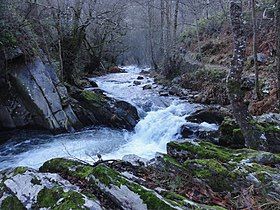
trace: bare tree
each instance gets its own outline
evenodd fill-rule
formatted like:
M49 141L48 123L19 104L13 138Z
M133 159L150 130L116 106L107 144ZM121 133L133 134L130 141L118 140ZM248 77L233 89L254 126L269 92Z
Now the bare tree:
M253 120L252 116L248 113L248 108L244 102L245 93L241 88L241 78L244 66L245 54L246 44L246 40L244 30L244 22L242 16L242 0L230 0L230 13L231 17L232 31L234 40L234 53L230 71L227 80L227 87L230 100L234 116L238 123L241 129L245 139L245 143L247 147L257 149L264 149L265 141L265 135L258 130L256 128L253 124Z
M276 0L276 22L275 20L276 26L276 45L277 49L276 56L277 72L278 84L278 89L277 93L278 99L278 107L280 111L280 0Z

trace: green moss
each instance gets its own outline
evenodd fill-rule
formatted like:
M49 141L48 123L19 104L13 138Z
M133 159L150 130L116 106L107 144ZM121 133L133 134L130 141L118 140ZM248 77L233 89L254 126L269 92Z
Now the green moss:
M147 205L148 209L155 210L172 210L176 209L169 205L161 199L157 197L153 191L148 191L150 190L145 189L139 185L131 182L131 183L129 182L128 184L127 182L127 187L132 191L137 194L141 196L140 197L146 205Z
M101 182L107 186L108 186L111 184L115 185L119 187L122 185L127 183L127 181L116 171L108 167L103 165L99 165L99 166L93 168L92 174Z
M184 166L179 163L176 159L169 156L170 155L163 154L163 159L166 165L167 164L169 166L174 166L180 169L184 169Z
M24 210L26 209L23 205L19 200L17 197L13 196L9 196L5 198L2 203L0 207L1 210Z
M196 159L194 160L188 160L184 162L184 165L190 172L194 177L205 180L214 190L220 191L231 190L232 188L231 184L234 179L236 179L236 174L230 171L219 162L217 160L213 159Z
M19 174L23 174L29 169L26 167L18 167L16 168L15 168L13 172L14 174L14 176Z
M101 103L105 101L105 99L103 95L101 94L96 93L91 91L85 90L83 92L82 90L81 96L86 100L90 102L99 103Z
M231 150L217 146L207 142L202 142L198 145L189 142L181 143L175 142L171 142L167 145L171 150L174 149L178 151L185 151L186 153L187 158L194 159L199 159L199 158L203 159L207 158L212 159L216 159L222 162L227 162L231 160L232 160L233 156Z
M38 208L50 208L55 210L59 210L72 209L72 210L77 209L87 209L83 206L85 203L84 198L80 193L73 191L64 192L62 188L58 186L58 188L49 189L45 188L41 190L38 194L37 199L37 204L36 204Z

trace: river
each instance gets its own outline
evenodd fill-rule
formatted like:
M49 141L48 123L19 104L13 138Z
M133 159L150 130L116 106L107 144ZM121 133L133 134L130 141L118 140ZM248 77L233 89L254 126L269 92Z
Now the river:
M40 167L44 162L52 158L61 157L74 157L82 160L91 162L96 160L96 154L101 154L104 159L121 159L124 155L133 154L149 159L153 158L156 152L166 152L166 144L170 141L180 139L179 131L183 124L187 124L185 118L202 106L195 104L191 104L176 97L170 97L160 96L158 93L161 87L155 84L153 79L144 75L140 85L134 85L133 83L140 75L140 73L143 69L133 66L125 67L126 73L111 74L91 79L99 84L99 88L105 91L107 95L129 102L137 107L141 119L133 132L102 127L88 128L82 131L58 135L50 135L26 132L22 132L15 138L0 147L0 169L19 166L26 166L36 168ZM204 123L200 125L202 129L216 129L216 126ZM143 91L143 85L151 84L154 88Z

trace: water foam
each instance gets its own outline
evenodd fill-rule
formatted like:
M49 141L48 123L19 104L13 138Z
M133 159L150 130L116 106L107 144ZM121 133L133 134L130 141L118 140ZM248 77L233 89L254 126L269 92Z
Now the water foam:
M130 141L126 144L122 146L119 150L113 153L109 154L104 157L109 158L122 158L124 155L133 154L140 156L144 158L153 158L156 152L160 152L162 153L166 152L166 144L171 141L180 138L179 132L181 127L186 123L185 117L191 113L195 109L189 104L179 104L177 105L173 104L167 108L156 111L152 111L148 113L146 117L137 124L135 128L135 133L130 137Z

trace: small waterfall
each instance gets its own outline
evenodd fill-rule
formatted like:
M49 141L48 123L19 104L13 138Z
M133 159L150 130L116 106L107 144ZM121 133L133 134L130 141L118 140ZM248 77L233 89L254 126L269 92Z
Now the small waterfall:
M153 158L156 152L166 152L166 144L171 141L179 138L179 134L180 129L186 122L185 117L195 110L190 104L174 104L164 109L149 112L145 118L140 121L137 125L135 129L135 133L131 134L129 142L121 147L119 150L105 157L112 158L122 158L124 155L133 154L146 158Z

